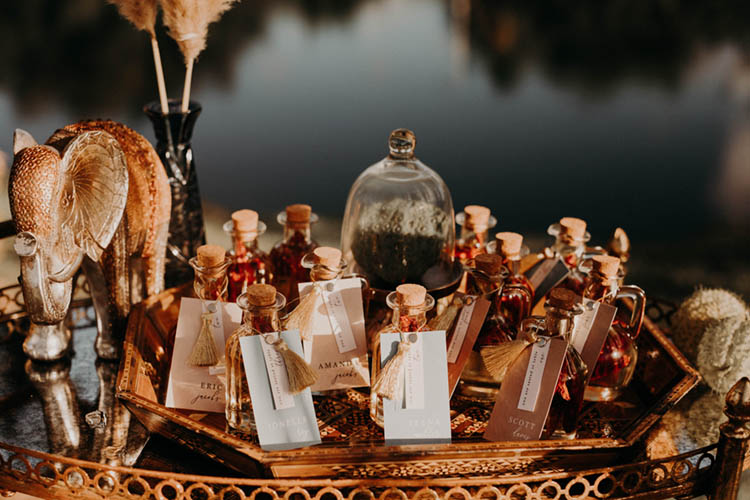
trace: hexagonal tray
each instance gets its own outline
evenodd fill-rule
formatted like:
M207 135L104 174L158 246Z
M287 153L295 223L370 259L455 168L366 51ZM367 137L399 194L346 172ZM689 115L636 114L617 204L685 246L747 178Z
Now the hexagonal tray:
M660 417L699 382L699 374L658 328L647 318L638 341L640 354L634 379L622 397L613 403L591 403L583 408L578 439L523 442L488 442L481 438L492 407L455 395L451 402L453 436L451 444L388 446L384 445L382 430L370 423L367 391L351 390L343 394L315 396L315 404L323 444L296 450L267 452L261 449L256 441L226 432L224 414L204 414L167 408L164 403L180 297L188 287L169 290L142 303L131 311L117 386L117 394L147 428L248 475L284 478L327 477L399 477L478 476L514 472L522 474L598 464L605 465L626 453Z

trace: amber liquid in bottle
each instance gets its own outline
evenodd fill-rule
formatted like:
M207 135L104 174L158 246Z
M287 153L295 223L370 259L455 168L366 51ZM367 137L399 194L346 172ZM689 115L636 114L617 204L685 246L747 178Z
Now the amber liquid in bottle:
M257 283L266 283L271 281L270 270L270 258L266 253L259 249L257 237L262 231L257 230L253 233L236 231L231 220L224 225L225 231L229 233L233 242L233 249L230 255L232 262L227 270L228 280L228 301L235 302L248 286ZM260 227L265 229L264 225Z
M576 435L578 419L582 408L584 392L588 369L577 351L570 343L570 336L572 332L574 311L560 307L555 307L554 303L548 302L546 316L543 323L547 334L552 337L561 337L568 343L565 356L545 426L542 435L543 439L553 438L566 439L573 439Z
M289 207L286 214L281 214L279 220L284 222L284 237L282 241L276 244L270 253L270 258L273 275L273 284L290 302L299 297L298 284L307 281L309 276L309 269L302 266L302 258L307 254L313 251L318 245L311 237L310 219L309 210L307 221L290 221ZM282 219L281 215L286 215Z
M638 355L636 340L639 333L645 309L645 295L640 288L633 286L619 286L617 272L620 263L613 264L610 276L595 269L599 260L605 261L613 257L598 256L593 259L595 268L590 274L583 296L589 299L614 305L620 299L630 299L633 303L633 311L630 319L618 314L611 325L586 389L585 399L592 401L609 401L618 397L631 380L635 371Z
M274 303L266 306L253 304L247 294L243 294L238 299L237 303L243 310L243 325L232 334L226 345L226 397L225 416L229 430L253 435L257 433L247 378L245 373L240 341L242 337L247 336L282 331L278 312L285 307L285 299L279 294L275 294Z
M406 333L426 331L427 325L426 313L434 306L434 299L429 295L425 295L425 300L421 305L413 306L401 306L402 299L398 291L390 293L386 300L388 305L392 310L392 322L377 333L372 340L371 352L372 356L371 375L371 384L374 382L381 369L380 333L393 333L397 332ZM380 427L384 427L383 398L379 395L371 391L370 412L370 418Z
M568 275L559 286L572 291L579 295L583 293L586 275L579 267L584 255L586 242L591 237L586 231L586 222L580 219L569 217L563 217L558 224L552 224L548 230L548 234L556 236L556 240L553 246L544 251L554 258L558 257L562 259L570 271Z

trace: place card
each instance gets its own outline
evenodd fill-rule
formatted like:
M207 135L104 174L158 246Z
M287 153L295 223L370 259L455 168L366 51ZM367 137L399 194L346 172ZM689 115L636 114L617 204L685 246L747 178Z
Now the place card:
M166 394L165 405L170 408L186 409L195 411L223 413L225 409L225 387L220 377L221 373L214 367L189 365L188 360L202 327L202 313L214 312L210 327L220 363L224 360L224 353L226 342L234 331L241 324L242 310L234 303L211 301L204 301L196 298L184 297L181 299Z
M393 445L419 443L448 443L451 438L445 331L431 331L410 334L410 339L416 343L411 347L404 365L404 388L395 400L383 398L385 440L387 445ZM401 333L381 333L381 369L397 352L401 337Z
M302 348L299 332L294 330L240 337L240 345L251 398L260 447L268 451L293 449L317 444L321 441L310 387L297 394L291 394L285 366L282 358L271 345L280 335L292 351L301 356Z
M312 392L370 386L370 379L361 283L360 278L346 278L317 283L322 287L321 293L316 297L311 322L312 339L303 342L306 360L318 374L318 380L311 388ZM298 286L301 299L313 291L313 283L302 283Z
M588 369L587 384L592 375L599 356L617 311L615 306L585 298L581 302L583 313L575 317L573 331L571 337L571 343L581 356Z
M567 348L567 342L561 338L539 337L538 341L523 351L507 372L500 387L484 436L488 441L516 441L537 440L541 437L555 391Z
M534 305L541 301L546 295L551 290L562 282L568 275L569 269L565 263L559 256L555 258L546 258L541 260L529 269L525 274L533 288L534 292Z
M458 383L462 372L468 360L485 319L490 307L490 301L479 296L459 294L455 294L463 299L464 304L458 314L454 324L448 332L447 351L449 397L453 394Z

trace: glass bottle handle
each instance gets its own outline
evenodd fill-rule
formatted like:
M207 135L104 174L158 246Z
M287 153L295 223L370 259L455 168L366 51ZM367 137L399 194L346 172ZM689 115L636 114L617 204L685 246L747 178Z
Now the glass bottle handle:
M615 300L628 299L633 301L632 313L628 327L628 331L634 340L640 332L645 313L646 299L645 293L640 287L632 285L621 286Z

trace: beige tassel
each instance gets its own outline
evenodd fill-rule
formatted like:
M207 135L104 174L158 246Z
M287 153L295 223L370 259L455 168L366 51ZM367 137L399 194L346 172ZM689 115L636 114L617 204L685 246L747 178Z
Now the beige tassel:
M273 346L281 356L285 364L288 378L290 392L293 394L299 393L316 382L318 378L317 374L303 358L289 348L286 342L280 338Z
M217 350L210 326L214 313L205 313L201 315L202 325L198 336L188 359L188 364L192 366L214 366L219 362Z
M454 323L458 314L464 303L461 297L455 296L451 302L442 313L434 317L428 324L429 331L444 331L448 332Z
M402 388L403 378L403 370L407 357L408 352L412 344L407 340L402 340L398 345L397 353L387 362L377 375L372 387L373 392L387 399L395 399Z
M526 348L536 341L536 336L530 336L507 342L501 344L486 346L482 347L480 352L486 369L491 375L501 381L504 377L510 367Z
M288 330L298 330L302 339L306 341L312 340L312 325L313 315L318 298L321 294L320 287L313 285L313 289L306 295L302 298L297 306L287 317L284 327Z

